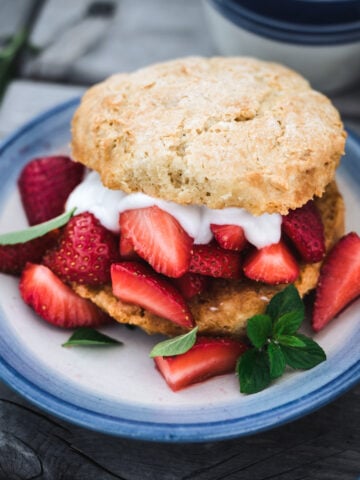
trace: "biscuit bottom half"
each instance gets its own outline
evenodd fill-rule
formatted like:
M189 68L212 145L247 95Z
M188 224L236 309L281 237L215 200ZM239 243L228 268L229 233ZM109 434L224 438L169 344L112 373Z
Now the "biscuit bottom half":
M272 286L242 278L240 281L213 279L207 291L191 300L189 304L200 333L207 335L219 336L244 337L248 318L256 314L263 313L272 296L283 289L285 285ZM121 323L138 326L150 334L160 333L169 336L177 335L186 332L182 328L168 320L159 317L135 305L126 304L115 297L112 293L111 284L100 287L92 287L84 285L72 284L73 288L79 295L92 301L117 321ZM326 249L329 250L333 245L344 233L344 205L342 197L337 188L336 183L332 182L327 188L323 196L315 200L322 217L325 231ZM321 262L311 264L300 264L300 275L295 284L302 297L315 288L318 280Z

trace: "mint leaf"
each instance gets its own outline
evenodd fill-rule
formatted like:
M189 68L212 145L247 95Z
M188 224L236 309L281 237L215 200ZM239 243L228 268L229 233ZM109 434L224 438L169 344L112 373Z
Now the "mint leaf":
M40 237L53 230L61 227L67 223L74 213L75 208L70 211L62 214L48 221L28 228L24 230L12 232L7 233L0 235L0 245L13 245L19 243L24 243L34 239Z
M289 285L282 291L273 296L266 309L265 314L252 316L248 321L247 334L254 347L243 354L238 360L236 367L240 383L240 392L249 394L258 392L269 386L271 380L280 377L284 372L287 365L296 369L310 369L326 359L325 353L315 341L301 334L296 333L301 324L305 314L304 304L297 290L294 285Z
M72 346L95 346L116 345L114 344L122 345L122 342L110 337L95 330L91 328L83 327L76 330L67 341L62 345L63 347Z
M305 345L301 347L284 346L280 346L283 353L287 364L291 367L295 369L310 369L314 367L320 363L326 360L326 355L323 349L312 339L301 334L296 335Z
M304 318L303 313L299 310L295 311L292 311L281 316L275 321L274 326L274 336L276 337L279 335L291 335L295 333L299 328Z
M283 290L275 295L271 300L268 305L265 313L269 315L274 321L285 314L295 311L301 312L303 319L305 314L305 310L303 302L295 286L291 284Z
M270 373L271 378L274 379L280 377L284 372L286 365L285 358L280 345L271 342L268 346L267 351L269 359Z
M269 362L267 354L265 351L260 351L256 349L249 349L240 356L237 365L237 371L240 383L240 393L251 394L256 393L264 389L269 385L271 380Z
M298 336L296 335L277 335L276 339L282 346L286 346L298 348L302 348L306 346L306 345L302 339L298 338Z
M154 346L150 353L151 358L158 356L170 356L182 354L190 350L195 343L196 339L196 335L199 327L196 327L187 333L161 342Z
M247 335L251 342L255 347L260 348L265 344L267 340L272 334L272 323L271 318L267 315L255 315L248 320L247 327Z

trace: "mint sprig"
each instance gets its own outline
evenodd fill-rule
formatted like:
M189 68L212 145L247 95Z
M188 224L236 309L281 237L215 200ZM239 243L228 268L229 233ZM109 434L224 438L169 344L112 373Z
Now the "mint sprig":
M41 223L20 231L9 232L4 234L0 235L0 245L12 245L20 243L24 243L34 239L40 237L53 230L61 227L65 225L73 215L76 209L77 208L73 208L72 210L64 213L48 221Z
M185 353L192 348L195 343L196 339L196 335L198 330L197 326L187 333L161 342L154 346L150 353L151 358L158 356L168 356L179 355Z
M304 343L304 347L299 348L288 346L282 346L282 350L287 364L291 367L295 369L310 369L314 366L323 361L326 360L326 355L322 348L314 341L310 338L304 335L298 334L296 336Z
M284 372L287 365L294 369L310 369L327 359L326 355L322 348L311 338L297 332L304 318L305 312L304 304L297 290L293 285L290 285L274 296L271 300L264 314L251 317L248 321L247 328L247 335L253 347L246 351L239 359L237 363L237 372L239 379L241 393L250 394L259 392L269 386L272 380L281 376Z
M94 329L86 327L81 327L76 330L64 344L62 344L63 347L74 346L101 346L118 345L122 345L122 342L106 335L101 333Z

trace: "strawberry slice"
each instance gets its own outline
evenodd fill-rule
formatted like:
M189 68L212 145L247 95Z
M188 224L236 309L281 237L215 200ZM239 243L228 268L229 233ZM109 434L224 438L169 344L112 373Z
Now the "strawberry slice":
M194 324L191 312L183 298L176 288L174 287L163 278L148 267L137 262L124 262L111 265L111 273L113 294L121 300L125 302L135 304L153 313L169 320L185 328L191 328Z
M84 299L79 296L69 287L62 282L50 269L43 265L28 263L25 268L20 279L19 287L21 295L24 301L35 310L36 313L48 322L58 327L71 328L88 326L95 327L108 321L109 317L94 304L88 300Z
M217 278L224 278L239 279L241 276L241 256L236 252L226 250L212 244L207 244L205 245L194 245L189 270L191 272L200 274Z
M210 227L216 241L222 249L227 249L232 250L239 251L243 250L247 243L244 231L241 227L234 225L219 225L211 224Z
M60 233L60 230L54 230L42 236L26 242L10 245L0 245L0 272L16 275L20 274L24 268L27 262L39 263L47 250L55 245Z
M71 160L68 156L51 156L33 159L22 170L18 180L18 185L22 202L29 224L34 225L51 219L63 213L66 200L73 189L81 182L84 172L84 166Z
M64 229L57 246L53 249L47 252L43 260L44 265L48 267L65 282L74 282L91 285L98 285L110 282L110 265L119 260L119 256L117 239L114 234L103 227L93 214L86 212L72 217Z
M120 250L120 255L123 260L134 260L139 259L139 257L135 251L134 247L131 241L122 234L120 237L120 242L119 246Z
M172 390L177 391L192 384L203 381L211 377L227 373L234 372L237 360L248 348L244 343L235 340L223 338L216 338L198 337L193 347L185 353L180 355L165 357L159 356L154 358L155 363L160 372Z
M325 242L324 229L321 217L313 201L309 201L303 206L289 212L288 215L282 217L282 230L291 240L305 262L311 263L321 261L325 254Z
M245 259L243 269L246 276L251 279L273 285L284 283L291 283L295 281L299 275L299 265L284 243L281 241L278 243L270 245L258 250L253 250Z
M316 293L312 319L312 326L315 331L319 331L351 302L360 295L360 238L358 234L351 232L340 239L327 256L322 266Z
M137 254L144 259L158 272L170 277L180 277L188 270L190 261L191 251L193 240L185 231L174 217L156 206L150 207L124 211L120 216L120 232L132 243Z
M189 300L195 296L200 294L205 291L207 287L209 282L209 278L205 276L194 273L188 272L181 277L174 279L173 278L173 282L180 291L183 296L186 300Z

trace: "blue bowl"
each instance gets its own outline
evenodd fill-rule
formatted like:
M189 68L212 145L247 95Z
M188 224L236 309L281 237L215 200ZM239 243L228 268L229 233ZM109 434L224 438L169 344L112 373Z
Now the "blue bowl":
M360 2L356 0L281 0L271 1L249 0L208 0L204 3L217 50L224 55L245 55L282 63L297 71L307 78L316 89L329 93L343 89L355 83L360 77Z

